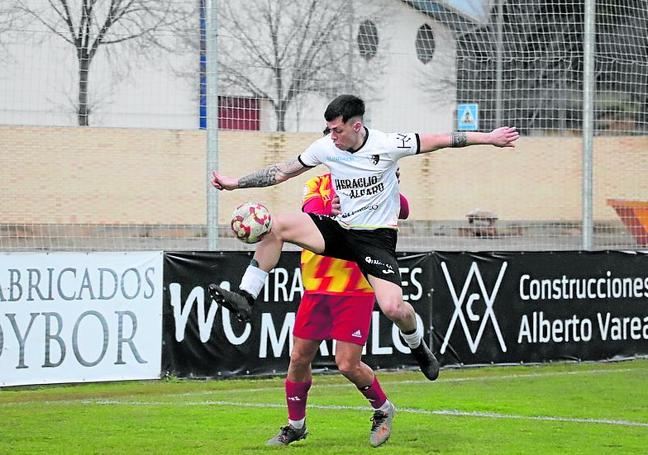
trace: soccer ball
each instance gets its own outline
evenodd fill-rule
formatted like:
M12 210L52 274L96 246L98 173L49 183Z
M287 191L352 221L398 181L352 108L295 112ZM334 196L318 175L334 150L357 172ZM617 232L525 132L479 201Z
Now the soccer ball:
M246 202L235 209L232 216L231 223L231 228L236 237L244 243L253 244L259 242L266 234L270 232L272 225L272 219L269 210L262 204L255 202Z

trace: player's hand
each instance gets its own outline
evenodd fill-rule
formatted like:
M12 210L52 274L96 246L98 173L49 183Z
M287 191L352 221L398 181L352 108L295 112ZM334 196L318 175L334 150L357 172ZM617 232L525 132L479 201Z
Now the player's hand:
M515 147L514 142L519 138L519 134L515 127L502 127L494 130L489 133L491 137L491 144L497 147Z
M341 207L340 200L338 195L336 195L331 202L331 216L336 216L340 214L341 212Z
M238 179L233 178L224 176L220 174L216 171L212 171L212 176L210 180L212 185L219 190L233 190L238 188Z

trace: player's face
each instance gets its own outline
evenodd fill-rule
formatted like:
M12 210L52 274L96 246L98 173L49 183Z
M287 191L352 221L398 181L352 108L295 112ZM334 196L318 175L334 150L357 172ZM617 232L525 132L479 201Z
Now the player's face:
M360 131L362 127L361 121L357 118L350 119L346 122L343 121L341 116L327 123L327 127L329 128L331 137L336 147L342 150L354 149L359 147L362 143L362 139L360 135Z

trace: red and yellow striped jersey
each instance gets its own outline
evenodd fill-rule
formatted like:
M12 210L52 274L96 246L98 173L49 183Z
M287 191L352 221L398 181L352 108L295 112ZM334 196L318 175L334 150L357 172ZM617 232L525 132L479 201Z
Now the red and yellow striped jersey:
M331 207L332 201L335 196L335 192L331 183L331 176L329 173L309 179L304 186L304 191L302 201L302 209L306 212L327 215L331 215Z
M301 266L302 280L305 292L320 294L340 294L351 295L358 294L363 295L372 294L373 290L354 262L329 257L321 256L304 249L301 256ZM331 203L336 194L331 183L330 173L309 179L305 184L302 207L305 212L329 215L331 211Z

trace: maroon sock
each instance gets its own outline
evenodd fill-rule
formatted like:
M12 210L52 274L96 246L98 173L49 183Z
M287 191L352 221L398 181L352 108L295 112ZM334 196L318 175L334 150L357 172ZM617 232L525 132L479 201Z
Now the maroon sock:
M371 405L374 409L378 409L386 402L387 398L378 381L375 375L373 381L371 385L359 388L360 392L368 399Z
M312 381L304 382L293 382L286 379L285 382L285 391L288 410L288 416L290 420L300 420L304 418L306 414L306 408L308 393L312 383Z

